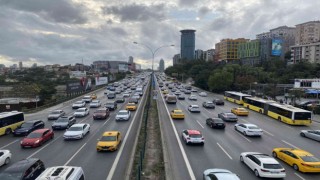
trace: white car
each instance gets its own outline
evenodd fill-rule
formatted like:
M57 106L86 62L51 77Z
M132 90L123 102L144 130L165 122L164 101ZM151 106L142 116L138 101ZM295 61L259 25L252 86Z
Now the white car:
M115 119L117 120L115 121L128 120L129 120L131 116L131 112L128 110L120 110L117 114Z
M72 139L82 139L86 134L90 132L90 124L84 123L80 124L76 124L72 125L69 129L67 129L63 136L65 140Z
M196 102L197 98L195 95L190 95L188 98L190 100L195 100Z
M207 95L207 93L205 92L201 92L200 91L199 96L204 97L208 96Z
M190 112L195 112L200 113L200 109L198 105L190 105L189 104L188 109Z
M10 151L8 150L0 150L0 166L6 165L10 163L12 155Z
M191 143L204 145L204 143L205 141L203 136L200 131L196 130L183 130L182 133L182 139L184 140L186 144L190 144Z
M234 129L242 133L247 136L262 136L263 134L262 128L261 130L258 126L257 126L253 124L245 123L241 124L235 124Z
M133 95L132 98L135 98L139 100L140 99L140 95L136 94L138 95Z
M84 117L88 115L89 114L89 110L86 108L81 108L77 109L74 113L74 117Z
M77 109L80 108L85 107L86 103L85 105L85 102L81 101L76 101L72 106L73 109Z
M123 96L123 98L130 97L130 94L128 93L124 93Z
M82 101L86 103L90 103L92 100L91 96L84 96L82 99Z
M272 157L268 156L268 155L256 152L242 152L240 156L240 161L246 164L255 174L255 176L259 177L274 178L284 178L286 177L286 173L284 168L283 168L281 164Z
M100 100L94 100L90 103L89 107L90 105L90 108L96 108L101 106L101 104Z
M197 89L191 89L191 92L197 92Z

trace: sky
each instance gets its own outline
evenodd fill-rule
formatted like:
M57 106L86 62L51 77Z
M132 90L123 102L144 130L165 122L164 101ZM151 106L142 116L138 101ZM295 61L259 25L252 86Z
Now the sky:
M319 20L320 1L312 0L178 0L0 0L0 63L9 66L22 61L24 66L31 66L34 62L39 65L56 64L63 65L81 63L88 65L97 60L114 60L127 61L129 56L134 56L134 62L141 64L143 68L151 68L152 60L152 54L158 47L173 45L176 46L164 47L155 52L154 68L158 67L159 59L164 59L166 68L172 64L172 57L180 52L180 30L187 29L196 29L196 49L208 50L214 48L214 44L225 38L245 38L254 39L256 35L274 28L285 25L292 27L303 22Z

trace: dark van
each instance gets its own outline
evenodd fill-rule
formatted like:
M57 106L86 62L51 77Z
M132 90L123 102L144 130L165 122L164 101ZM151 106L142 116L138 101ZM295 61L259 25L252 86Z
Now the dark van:
M45 166L43 162L39 159L35 158L29 158L17 162L13 164L2 172L1 174L0 172L0 179L3 180L34 180L45 170Z

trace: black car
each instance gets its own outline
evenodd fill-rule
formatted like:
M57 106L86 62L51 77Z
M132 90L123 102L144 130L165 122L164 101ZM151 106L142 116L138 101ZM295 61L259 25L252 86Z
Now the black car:
M206 108L216 109L215 108L215 106L213 102L207 101L208 102L203 102L202 106Z
M40 159L34 158L29 158L17 162L13 164L2 172L0 174L0 179L3 180L33 180L37 178L45 169L45 165L44 164Z
M238 118L235 114L228 112L224 113L219 113L218 116L220 118L224 121L235 122L239 121L238 120Z
M221 99L213 99L213 103L216 105L224 105L224 101Z
M126 100L122 97L118 97L120 98L116 98L115 102L118 103L124 103L125 101Z
M185 96L181 95L178 95L178 99L181 100L185 100Z
M29 134L31 132L37 129L39 129L44 128L45 124L42 120L30 120L32 121L27 121L21 124L22 125L18 127L18 128L13 131L13 134L16 136L25 136Z
M223 120L220 118L208 118L207 120L206 118L206 123L209 127L214 128L218 128L223 129L225 128L225 124Z
M107 94L107 98L109 99L113 99L116 98L116 93L110 92Z
M136 98L130 98L129 101L129 103L133 103L138 104L138 101L140 101Z
M107 104L106 102L105 107L109 109L110 111L113 110L117 109L117 103L114 101L107 101Z

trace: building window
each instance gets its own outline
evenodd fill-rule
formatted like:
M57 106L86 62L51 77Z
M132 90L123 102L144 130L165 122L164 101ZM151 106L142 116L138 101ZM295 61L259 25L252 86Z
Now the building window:
M300 82L300 87L311 87L312 83L313 82Z

